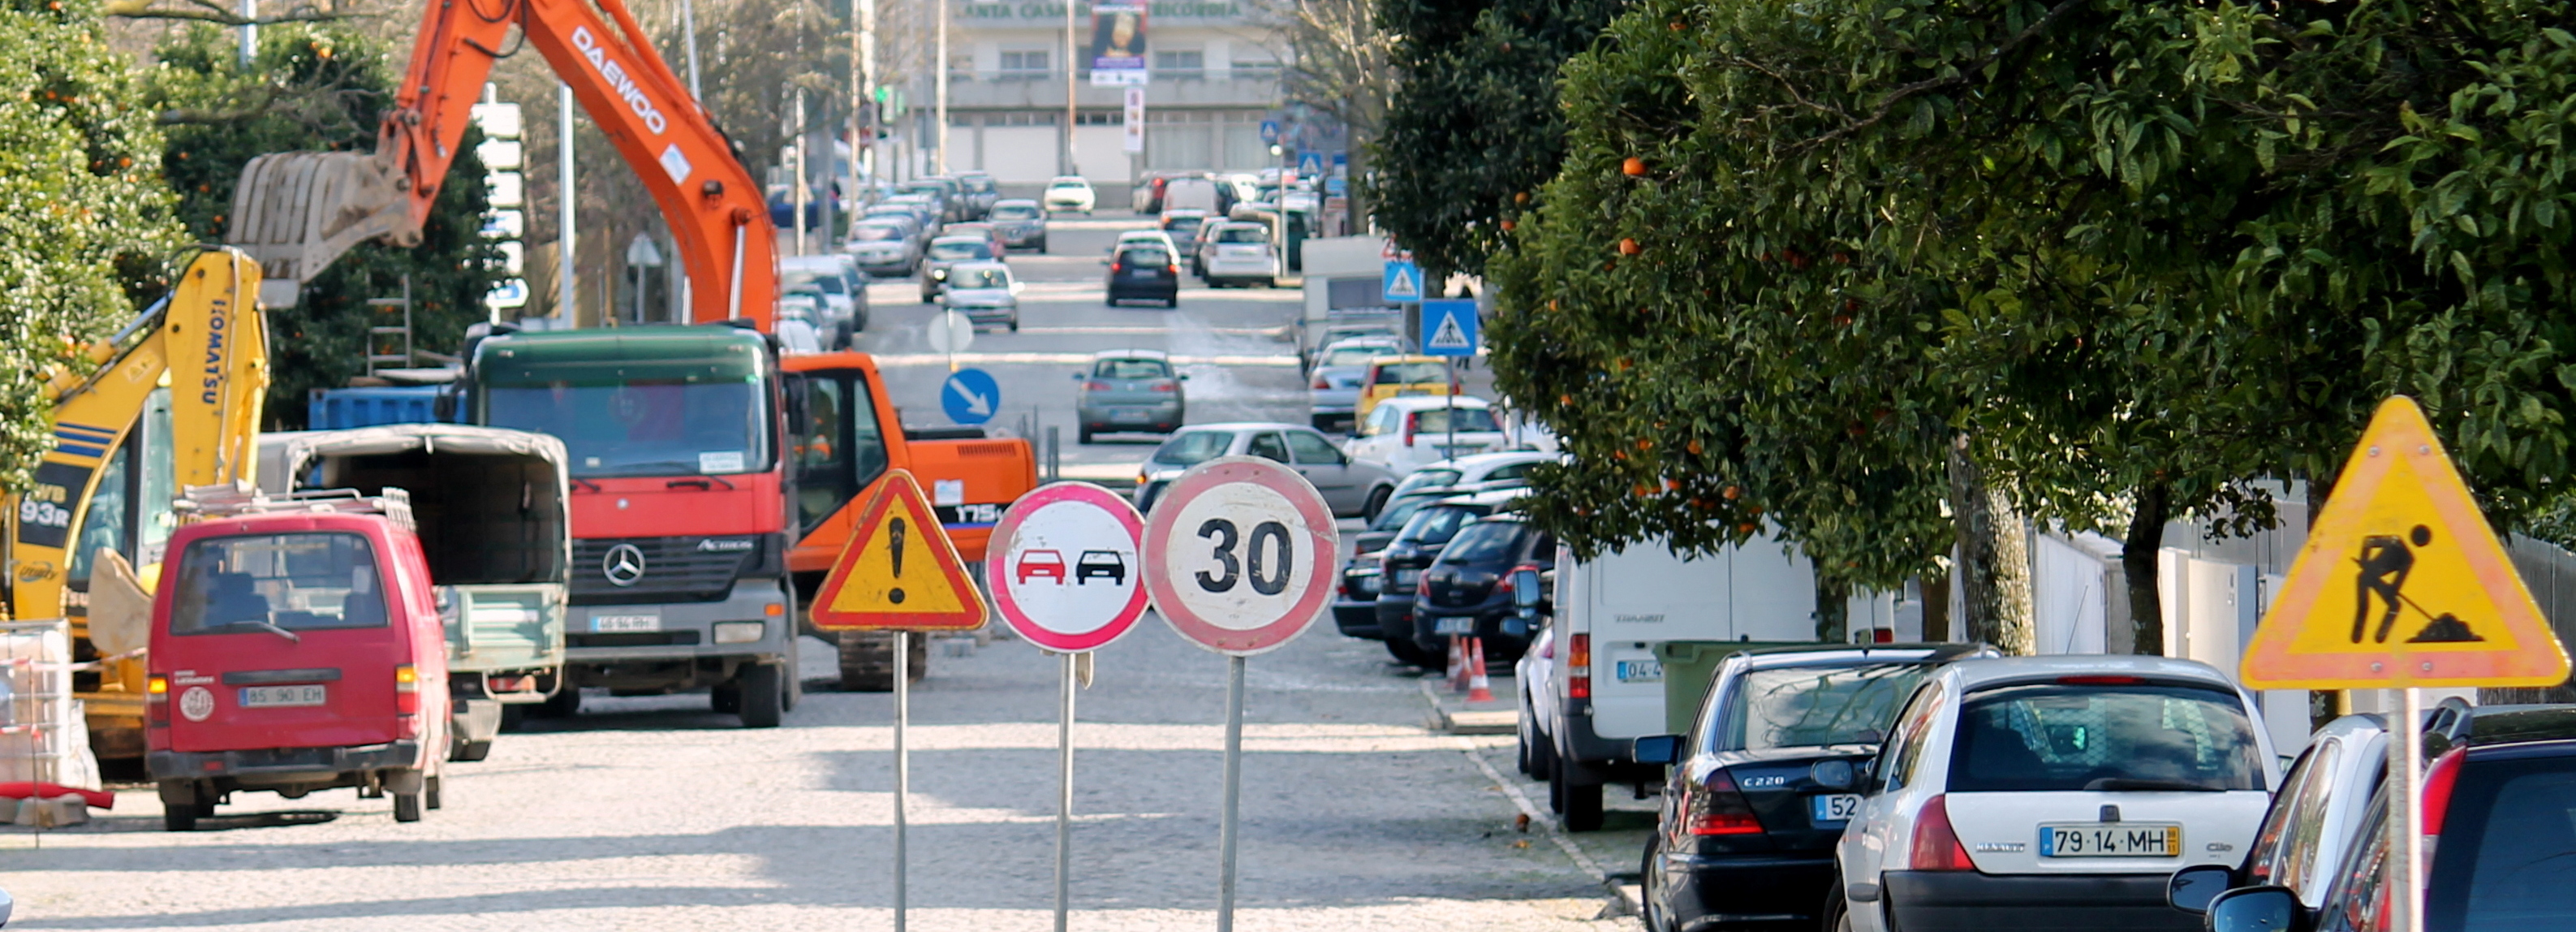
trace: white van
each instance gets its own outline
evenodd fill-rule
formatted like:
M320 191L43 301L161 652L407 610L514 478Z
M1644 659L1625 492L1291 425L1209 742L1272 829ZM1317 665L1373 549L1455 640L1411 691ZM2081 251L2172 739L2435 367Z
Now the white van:
M1161 206L1162 212L1167 213L1177 210L1198 210L1215 216L1220 210L1219 195L1215 181L1202 177L1173 177L1166 182Z
M1660 780L1659 768L1640 768L1630 760L1630 739L1668 733L1663 664L1656 647L1672 641L1737 642L1750 646L1814 642L1815 584L1812 565L1796 548L1760 533L1742 546L1687 560L1661 545L1639 544L1588 562L1576 562L1569 548L1559 550L1551 619L1541 641L1526 654L1519 667L1525 765L1551 783L1550 800L1569 830L1588 831L1600 825L1603 784Z

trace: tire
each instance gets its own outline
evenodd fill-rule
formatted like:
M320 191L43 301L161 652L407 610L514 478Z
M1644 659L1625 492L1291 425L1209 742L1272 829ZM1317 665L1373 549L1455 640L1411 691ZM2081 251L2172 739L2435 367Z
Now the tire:
M1663 897L1657 864L1660 845L1659 833L1650 833L1641 859L1640 870L1640 920L1645 932L1672 932L1672 927L1661 901Z
M1565 778L1562 772L1562 759L1551 759L1545 771L1548 784L1548 800L1550 811L1561 815L1565 809Z
M1567 780L1562 790L1564 807L1561 814L1564 828L1570 832L1590 832L1599 830L1603 823L1603 785L1579 785ZM1563 760L1557 762L1560 774L1566 769Z
M1532 750L1533 758L1533 766L1532 777L1543 777L1550 772L1559 758L1551 736L1538 732L1533 722L1533 735L1539 739Z
M1042 254L1046 253L1048 250L1047 240L1042 237L1036 242L1036 251Z
M1017 333L1020 328L1020 323L1015 315L1008 323L1008 332Z
M1386 504L1391 494L1391 487L1379 487L1370 493L1363 508L1362 517L1365 522L1373 522Z
M537 710L543 717L554 718L571 718L578 714L582 702L579 688L567 683L558 688L557 693L538 706Z
M1846 892L1846 886L1838 873L1833 877L1832 888L1828 893L1821 925L1822 932L1852 932L1853 926L1849 913L1850 907Z
M1088 428L1078 428L1077 434L1078 444L1083 445L1088 445L1093 442L1094 432Z
M425 787L423 795L423 801L428 810L438 810L442 808L442 778L438 776L430 776L425 778Z
M740 676L740 719L745 728L775 728L783 719L786 687L783 664L754 664L744 669Z
M165 832L189 832L194 831L200 818L210 815L212 807L200 804L165 804L164 821Z
M1525 775L1532 775L1534 771L1533 730L1529 718L1525 710L1519 717L1516 730L1516 772Z
M741 707L742 688L736 683L722 683L710 688L710 706L712 711L719 714L739 714Z
M515 732L522 728L532 706L520 704L510 704L503 707L499 730L504 733Z
M421 820L423 811L423 793L397 793L391 794L393 801L393 816L398 823L414 823Z
M1165 299L1164 303L1165 309L1177 309L1179 301L1176 294L1175 296Z
M482 741L458 741L449 759L460 762L478 762L487 759L493 744L489 739Z

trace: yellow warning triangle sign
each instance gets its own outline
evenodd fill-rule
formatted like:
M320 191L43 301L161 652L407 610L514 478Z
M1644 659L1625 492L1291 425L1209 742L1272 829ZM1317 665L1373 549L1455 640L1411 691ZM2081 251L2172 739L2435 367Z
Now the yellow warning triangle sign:
M920 488L907 469L890 470L859 516L853 533L814 598L810 612L815 627L825 630L967 631L982 627L986 618L985 602Z
M2266 613L2242 660L2241 677L2248 687L2317 689L2559 685L2569 674L2569 660L2419 408L2405 395L2383 401L2343 469L2271 609Z

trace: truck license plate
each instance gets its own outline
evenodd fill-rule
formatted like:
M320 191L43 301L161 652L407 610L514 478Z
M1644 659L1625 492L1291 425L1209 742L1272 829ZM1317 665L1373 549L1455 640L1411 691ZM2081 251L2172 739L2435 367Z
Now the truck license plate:
M592 629L593 633L615 633L656 632L661 630L661 620L658 614L604 614L592 616Z
M260 686L243 687L240 691L240 706L247 708L307 707L327 705L327 686L319 684Z
M1812 822L1819 824L1848 822L1856 812L1861 800L1858 794L1832 794L1810 797Z
M1663 678L1661 662L1652 660L1616 661L1616 676L1619 681L1627 683L1661 682Z
M2044 824L2038 827L2038 852L2041 857L2178 857L2182 849L2182 833L2180 824L2162 823L2081 823L2077 824Z

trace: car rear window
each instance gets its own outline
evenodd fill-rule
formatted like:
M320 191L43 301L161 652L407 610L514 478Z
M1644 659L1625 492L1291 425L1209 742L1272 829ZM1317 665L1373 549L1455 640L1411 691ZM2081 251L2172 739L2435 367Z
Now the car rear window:
M1032 205L1002 205L994 207L990 214L996 219L1008 220L1023 219L1032 219L1038 216L1040 210Z
M1425 508L1415 514L1398 533L1396 541L1414 543L1425 546L1436 546L1448 543L1467 523L1488 513L1486 509L1468 505L1442 505Z
M1527 539L1539 532L1520 521L1486 521L1470 525L1456 535L1441 552L1439 563L1466 564L1508 559L1518 553Z
M987 259L993 257L988 243L980 241L965 242L934 243L929 251L934 259L944 260Z
M1196 431L1183 433L1168 440L1154 452L1151 458L1159 463L1181 466L1193 465L1225 454L1233 439L1233 434L1225 431Z
M2056 683L2002 687L1970 694L1961 711L1947 786L1952 792L2178 790L2264 790L2259 751L2249 720L2235 694L2213 689L2145 683L2110 685Z
M1436 383L1445 383L1447 379L1446 370L1442 363L1434 362L1403 362L1386 364L1378 368L1373 382L1378 385L1394 385Z
M1800 667L1749 670L1736 679L1721 713L1723 718L1712 737L1711 750L1756 750L1881 742L1902 704L1920 682L1927 667L1910 663L1839 667Z
M1107 379L1161 379L1170 377L1170 370L1163 360L1139 358L1114 358L1097 360L1092 377ZM1224 436L1218 433L1209 436Z
M1138 248L1126 250L1121 256L1122 262L1128 265L1155 266L1171 264L1169 253L1159 248Z
M1500 430L1491 411L1486 408L1442 408L1424 408L1412 413L1416 433L1434 434L1450 432L1453 428L1459 432L1490 432Z
M1167 232L1182 233L1196 230L1207 218L1197 216L1167 216L1161 225Z
M1254 225L1239 225L1226 227L1218 232L1216 239L1218 243L1240 243L1255 244L1269 242L1269 232L1266 227Z
M1420 489L1451 486L1460 479L1462 474L1459 470L1443 468L1425 468L1417 470L1405 478L1397 487L1392 494L1396 496L1402 496Z
M173 636L259 630L271 626L289 631L387 626L389 622L371 545L363 536L340 531L207 538L190 543L182 556L169 626Z
M897 240L903 238L903 231L900 227L889 225L864 224L856 227L851 231L851 240L856 241L874 241Z
M2426 927L2474 932L2508 932L2557 926L2576 914L2576 757L2560 754L2543 757L2468 761L2452 794L2429 884Z

